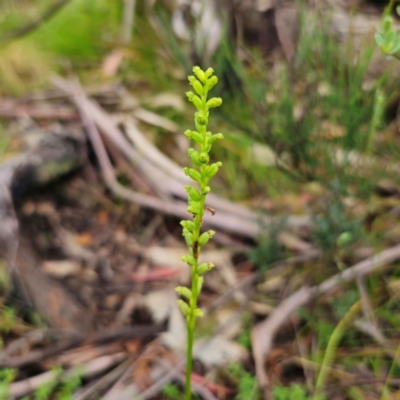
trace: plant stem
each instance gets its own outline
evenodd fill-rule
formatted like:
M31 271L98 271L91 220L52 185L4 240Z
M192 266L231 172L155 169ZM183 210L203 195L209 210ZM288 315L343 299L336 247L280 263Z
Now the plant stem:
M191 384L192 362L193 346L194 334L194 330L190 328L190 323L188 320L187 328L188 326L187 333L187 347L188 345L187 352L186 374L185 395L185 399L187 400L191 400Z
M317 400L321 399L323 394L324 388L330 369L330 367L334 359L336 350L342 337L346 330L351 324L357 316L361 309L361 302L357 301L349 310L341 320L334 330L329 340L321 366L321 367L316 384L315 390L315 394L314 399Z

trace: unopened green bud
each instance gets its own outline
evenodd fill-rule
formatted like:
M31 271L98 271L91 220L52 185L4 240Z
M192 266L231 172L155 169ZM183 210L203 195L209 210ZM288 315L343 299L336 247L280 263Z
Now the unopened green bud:
M206 84L206 88L209 92L218 82L218 78L216 76L212 76L212 77L208 79Z
M202 196L200 192L196 189L190 186L185 186L185 189L191 199L195 201L200 201L202 198Z
M202 84L197 80L195 80L192 84L193 87L196 92L199 96L202 96L204 93L204 88Z
M206 153L203 152L198 155L198 160L200 164L207 164L209 161L209 155Z
M222 105L222 99L220 98L210 98L212 99L208 100L206 104L207 108L213 108L218 107Z
M181 258L183 262L184 262L191 266L195 265L196 261L194 257L191 255L183 255Z
M204 195L208 194L211 190L210 186L205 186L202 191L202 192Z
M192 102L195 95L193 92L189 91L190 92L186 92L186 96L187 96L189 101Z
M339 247L343 247L347 245L353 241L353 236L351 232L342 232L337 239L337 244Z
M203 105L201 100L196 94L193 98L192 102L194 105L198 110L202 109Z
M215 142L215 141L219 139L220 140L224 139L224 138L223 134L219 133L218 134L212 135L212 136L208 138L208 143L211 144Z
M190 309L188 304L184 301L180 299L179 301L178 299L178 304L184 316L188 317L190 314Z
M185 297L189 300L191 300L192 296L192 294L191 290L185 287L179 286L175 288L175 291L180 295Z
M197 294L199 294L201 292L204 281L204 279L201 275L199 278L198 276L197 285Z
M180 222L180 225L184 228L188 229L189 231L193 232L195 228L195 225L193 221L185 220L184 220Z
M202 136L199 132L190 130L186 130L184 133L186 136L194 141L199 144L201 144L205 141L204 140Z
M201 182L201 175L197 170L190 168L186 167L184 168L183 169L184 173L194 180L198 182Z
M183 233L183 235L188 246L191 247L193 244L193 234L186 229L186 232Z
M214 72L213 68L209 67L211 68L208 68L205 72L205 76L206 78L210 78L213 74Z
M197 80L195 76L191 75L187 77L189 78L188 79L190 83L190 85L193 85L194 81L195 81Z
M191 159L195 165L199 166L203 165L202 164L199 159L199 153L193 149L191 148L189 149L188 150L188 154Z
M205 83L206 79L205 73L204 72L200 67L196 66L192 68L194 73L201 82Z
M201 309L197 308L194 312L195 317L200 318L204 316L204 312Z
M208 123L208 118L204 116L204 115L200 113L196 113L195 118L196 125L202 126L206 126Z
M201 211L199 206L193 205L191 205L187 207L187 211L193 215L197 215L201 214Z
M207 177L210 179L218 172L219 167L223 166L221 162L211 164L207 169L206 172Z
M211 263L203 263L198 266L196 270L196 271L198 275L202 275L209 271L216 266L214 264L210 262Z
M199 246L201 246L201 247L207 244L207 243L212 237L215 233L216 232L212 230L208 230L210 231L204 232L204 233L200 235L198 242Z

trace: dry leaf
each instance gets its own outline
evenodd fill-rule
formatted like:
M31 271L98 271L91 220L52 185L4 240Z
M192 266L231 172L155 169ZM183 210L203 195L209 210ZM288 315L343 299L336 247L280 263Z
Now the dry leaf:
M91 234L87 232L83 232L77 236L76 241L77 243L83 246L89 246L93 245L94 240L92 235Z
M72 260L58 260L56 261L47 261L43 262L42 266L42 270L48 275L59 279L71 276L76 276L80 273L82 266L80 262Z

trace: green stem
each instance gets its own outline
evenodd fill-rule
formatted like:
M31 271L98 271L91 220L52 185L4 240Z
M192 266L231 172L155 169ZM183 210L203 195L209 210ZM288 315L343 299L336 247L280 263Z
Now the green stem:
M336 327L331 336L328 343L322 363L316 384L315 390L315 394L314 399L317 400L321 399L324 391L326 380L330 371L330 367L335 357L336 350L342 337L346 330L351 324L357 316L360 311L361 307L361 302L357 301L350 309L342 319Z
M186 374L185 396L185 400L191 400L191 384L192 364L193 347L194 335L194 329L191 329L190 325L191 325L189 321L188 322L187 337L187 341L188 345L187 352Z

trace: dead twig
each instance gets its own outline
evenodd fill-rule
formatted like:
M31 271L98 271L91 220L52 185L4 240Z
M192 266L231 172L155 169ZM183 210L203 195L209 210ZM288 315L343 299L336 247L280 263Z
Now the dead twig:
M85 400L90 398L104 388L110 385L122 376L131 363L129 360L126 360L110 372L101 378L95 383L89 386L88 388L78 395L74 396L73 400Z
M28 106L19 107L15 104L8 107L0 107L0 118L16 118L28 116L33 119L46 120L50 120L54 119L61 120L73 120L78 118L78 114L75 111L65 107L56 107L53 109L42 109L35 107L26 107Z
M185 200L187 195L182 186L182 179L178 180L168 174L163 168L159 168L158 156L160 152L153 147L150 152L149 144L141 139L141 148L137 150L126 139L110 117L94 102L87 98L77 83L58 78L54 80L55 85L70 95L77 106L90 132L90 137L100 137L95 139L99 159L107 185L115 194L140 205L167 214L175 215L180 218L187 218L186 203L174 200L174 196ZM208 226L213 226L238 235L253 238L261 234L261 225L268 226L271 222L272 218L258 216L257 213L218 197L209 195L209 204L219 212L213 216L205 216L204 223ZM145 195L126 188L120 185L116 180L106 152L100 149L102 145L100 136L92 132L97 132L98 127L126 158L135 164L146 178L154 190L162 199L152 196ZM287 226L295 230L303 228L310 229L311 225L308 216L289 216L287 220ZM130 124L127 129L127 134L131 137L135 129L134 124ZM177 170L169 160L169 170ZM310 246L306 245L303 247L309 250ZM180 170L183 180L185 177ZM166 157L162 156L164 162Z
M121 28L121 41L124 45L128 45L130 43L131 39L132 30L134 25L135 10L136 0L124 0L124 5L123 20Z
M337 274L318 285L311 287L302 287L283 301L271 314L268 319L256 326L252 332L252 338L253 354L255 361L257 377L262 388L266 399L271 399L270 381L264 368L264 359L269 354L272 349L273 343L275 336L281 327L296 310L305 305L318 296L329 292L340 285L368 275L374 272L400 258L400 245L399 245L386 250L355 265Z
M68 377L78 376L89 378L103 372L118 363L123 361L126 357L126 353L118 353L113 355L103 356L90 361L82 366L73 367L60 376L57 372L55 371L49 371L24 380L13 383L9 386L9 395L11 399L22 397L34 392L39 386L48 384L56 379L62 378L61 376Z
M71 335L70 339L55 345L39 350L34 350L24 355L7 359L0 362L0 368L19 368L36 362L41 361L67 350L84 344L105 344L113 341L129 339L135 337L144 337L156 334L164 331L166 326L160 325L140 325L138 326L129 326L116 329L111 329L102 331L91 336L84 335L77 332L73 335Z

